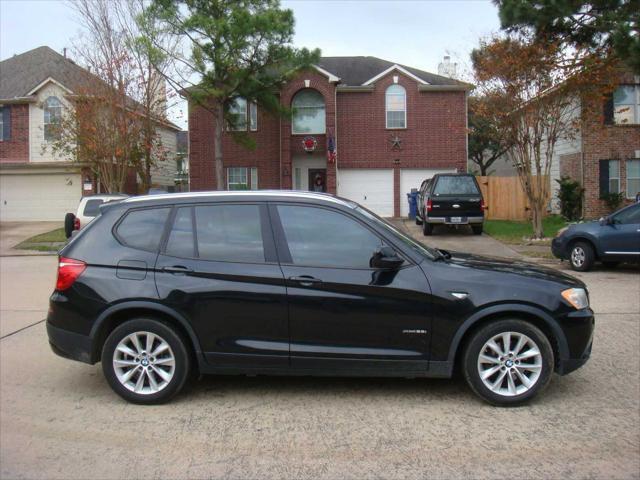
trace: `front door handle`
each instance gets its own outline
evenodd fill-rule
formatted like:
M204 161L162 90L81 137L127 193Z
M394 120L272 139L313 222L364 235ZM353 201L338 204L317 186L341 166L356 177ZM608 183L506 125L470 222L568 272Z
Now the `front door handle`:
M185 266L178 265L174 265L176 266L166 266L161 269L164 272L175 274L184 274L193 272L194 271L190 268Z
M301 275L303 276L297 276L289 277L289 280L297 283L301 285L302 286L312 286L316 284L318 284L322 282L321 280L311 276L305 275Z

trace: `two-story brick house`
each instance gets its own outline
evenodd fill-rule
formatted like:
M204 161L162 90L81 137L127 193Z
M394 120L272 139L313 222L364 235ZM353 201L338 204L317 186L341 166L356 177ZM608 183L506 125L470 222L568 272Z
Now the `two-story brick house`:
M55 132L54 124L65 108L73 108L71 99L75 92L82 91L94 82L99 81L95 75L48 47L44 46L4 60L0 63L0 221L62 220L66 212L75 211L82 195L98 193L100 184L90 170L67 156L54 153L51 147L52 136ZM165 120L159 122L157 131L167 152L167 159L153 166L151 176L154 188L175 189L177 136L180 128ZM127 193L135 193L137 180L134 172L130 173L126 188Z
M467 94L472 85L372 57L324 57L314 69L301 74L280 91L280 102L293 109L292 118L275 117L240 99L236 103L233 110L239 120L236 125L255 140L256 148L251 150L236 143L226 128L222 145L226 187L230 189L284 189L324 191L355 200L384 216L406 215L408 208L406 193L437 172L466 172L467 146ZM215 121L212 112L191 102L189 107L190 171L190 187L191 191L216 189L213 134Z

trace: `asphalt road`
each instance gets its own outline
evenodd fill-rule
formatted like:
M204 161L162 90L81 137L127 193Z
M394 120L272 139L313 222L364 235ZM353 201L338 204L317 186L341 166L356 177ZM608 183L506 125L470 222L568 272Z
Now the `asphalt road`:
M548 389L529 406L507 409L494 408L479 401L460 379L446 380L209 377L198 382L169 405L147 407L128 404L111 392L98 365L92 366L57 358L48 347L44 323L35 323L44 318L55 275L55 257L1 257L0 268L0 478L206 478L465 478L639 478L640 464L640 274L639 270L597 271L580 275L588 284L598 320L592 359L585 367L566 377L554 376Z

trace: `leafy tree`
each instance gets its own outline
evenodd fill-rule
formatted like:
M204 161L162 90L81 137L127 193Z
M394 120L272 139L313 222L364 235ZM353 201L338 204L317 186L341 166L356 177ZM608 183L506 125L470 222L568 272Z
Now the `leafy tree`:
M279 0L153 0L140 20L144 22L152 21L166 32L185 40L189 47L188 54L169 52L150 35L145 37L150 49L154 49L159 57L168 56L183 67L182 74L175 78L168 78L176 87L186 92L191 103L205 108L212 112L215 120L214 143L215 169L218 190L225 189L223 163L222 136L225 125L237 126L237 118L233 113L234 102L239 98L255 103L271 113L284 114L287 110L280 104L278 94L280 88L302 70L311 67L319 58L319 50L296 49L291 46L294 30L294 18L291 10L280 8ZM247 144L246 136L234 131L234 138L240 142Z
M533 29L539 39L558 41L566 45L589 49L593 53L604 53L612 51L621 59L627 62L636 74L640 74L640 2L636 0L592 0L588 1L574 0L493 0L498 6L502 27L513 30L524 29Z
M487 96L474 96L469 98L469 105L468 124L469 128L468 141L469 159L478 167L480 175L484 176L489 175L491 165L507 151L509 147L505 133L500 124L499 104L494 103L500 99Z

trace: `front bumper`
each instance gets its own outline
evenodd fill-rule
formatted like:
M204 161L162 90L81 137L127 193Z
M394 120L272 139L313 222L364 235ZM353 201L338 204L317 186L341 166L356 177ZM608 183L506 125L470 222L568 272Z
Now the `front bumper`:
M563 331L568 344L568 355L561 356L556 366L556 372L561 375L565 375L574 371L583 366L590 359L593 343L593 338L595 326L595 320L593 312L589 307L583 310L571 312L560 321L560 325Z
M448 224L453 225L478 224L482 224L484 220L484 216L477 216L467 217L467 223L453 223L448 221L448 217L433 217L427 216L424 221L430 224ZM464 216L463 214L459 216Z
M50 345L54 353L60 356L90 364L96 363L91 360L92 344L90 337L56 327L47 321L46 327Z
M562 237L557 237L552 240L551 248L552 254L557 258L562 259L568 259L565 242Z

